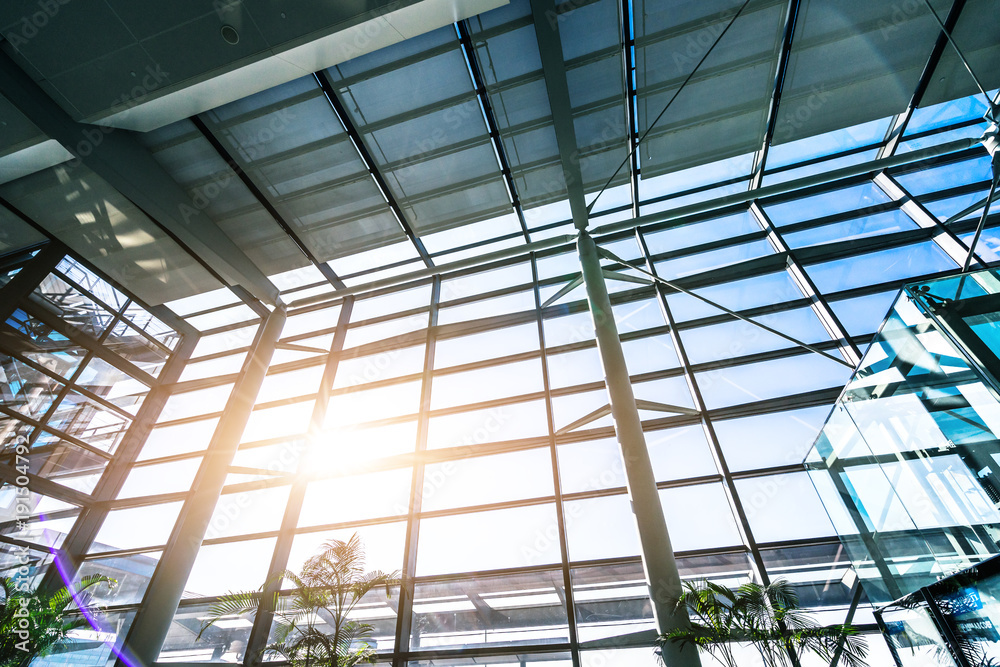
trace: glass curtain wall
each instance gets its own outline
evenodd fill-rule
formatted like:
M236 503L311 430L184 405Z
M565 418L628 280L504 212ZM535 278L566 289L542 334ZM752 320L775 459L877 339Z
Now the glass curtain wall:
M128 545L113 538L115 515L129 510L106 511L107 500L129 498L129 484L121 484L142 444L144 423L155 417L169 391L165 388L182 366L187 337L163 319L173 319L169 312L157 314L71 257L56 243L4 257L0 272L0 424L3 446L0 452L0 574L32 587L60 584L91 540L83 537L102 525L92 548L98 550L110 541L116 550ZM119 564L107 563L97 569L120 580L123 591L134 587L133 578ZM146 542L142 522L117 527L120 534L132 534L131 541ZM181 329L190 332L190 327L179 321ZM161 517L168 529L171 517Z
M372 569L407 571L410 596L373 595L356 613L374 625L378 652L405 661L453 665L461 649L502 661L529 654L532 661L653 660L644 650L599 649L601 639L653 630L624 479L590 321L581 287L542 307L580 269L571 248L557 250L291 311L160 658L161 662L240 661L250 639L251 619L226 619L196 641L211 600L231 590L257 588L274 570L297 569L328 540L360 535ZM805 604L824 622L842 622L852 598L851 563L800 463L851 370L670 289L610 281L615 312L637 399L698 409L697 417L642 410L660 495L683 575L736 584L765 575L794 581ZM900 283L958 266L873 180L855 179L771 201L598 239L615 254L837 356L868 343ZM86 553L80 573L110 572L124 581L108 599L110 636L124 637L259 327L238 300L209 295L195 304L173 304L205 330ZM975 184L981 158L974 152L945 164ZM874 630L869 606L862 605L854 620ZM95 665L113 656L95 649ZM857 239L844 241L846 227L857 230ZM893 175L902 183L920 173Z
M248 423L159 660L163 662L240 662L253 641L251 618L227 618L196 640L212 600L232 589L256 589L272 572L298 568L328 540L360 535L372 569L406 572L408 594L372 595L355 614L373 625L380 658L401 664L546 663L591 667L654 663L649 644L653 626L624 477L582 286L547 304L580 270L573 247L567 246L313 306L292 308ZM568 201L530 15L518 4L440 32L201 115L204 130L182 123L142 137L166 170L194 194L231 168L212 157L198 173L181 174L212 134L317 257L351 285L423 268L428 256L438 264L571 231ZM637 399L697 410L695 416L641 410L660 495L682 574L729 584L786 577L819 621L843 622L853 595L851 564L801 463L852 370L673 290L610 280L617 323ZM36 516L56 542L30 541L39 579L58 546L81 563L77 577L103 572L120 580L98 629L77 633L45 664L106 665L129 628L247 359L264 310L226 289L168 304L199 336L139 421L147 428L105 492L95 476L116 456L113 442L142 396L141 387L112 392L85 374L98 357L146 387L155 387L176 340L131 318L130 302L87 286L69 268L54 270L37 299L75 304L67 325L41 320L63 333L53 365L10 351L9 381L2 414L47 447L75 447L67 465L39 464L38 473L78 493L38 497ZM957 270L976 215L959 214L984 196L990 175L989 157L978 147L933 160L598 238L614 255L854 364L904 283ZM617 2L565 3L565 35L586 24L602 26L599 38L566 39L573 111L583 139L587 191L595 191L625 154L622 97L653 108L672 83L622 75L625 62L663 58L670 35L660 26L623 20ZM896 116L770 147L761 177L763 186L982 133L982 104L970 99L913 110L898 146L886 148ZM593 226L708 200L752 187L753 153L768 138L752 136L741 154L708 165L662 164L615 180L594 209ZM270 245L273 228L243 224L261 209L240 186L214 201L211 212L234 237L252 227L268 234L244 241L289 302L332 289L318 268L284 260L296 252ZM442 73L441 86L387 106L384 91L400 74L394 67ZM76 400L110 415L92 441L70 433L73 415L55 416ZM440 113L451 130L407 154L378 151L392 137L425 138L424 113ZM416 243L402 234L369 169L384 171L401 214L426 221ZM996 260L1000 227L992 216L976 250L985 261ZM867 602L854 614L855 623L876 630ZM354 125L372 163L361 160L346 125ZM103 341L103 351L72 351L76 341ZM510 181L490 175L502 150ZM24 314L9 327L44 332ZM20 538L2 533L0 541L12 554ZM350 211L338 208L349 191L359 202ZM780 21L773 2L757 18ZM17 181L0 192L19 203ZM475 197L479 208L465 212L462 197ZM482 120L485 95L496 118ZM82 507L93 522L76 528Z

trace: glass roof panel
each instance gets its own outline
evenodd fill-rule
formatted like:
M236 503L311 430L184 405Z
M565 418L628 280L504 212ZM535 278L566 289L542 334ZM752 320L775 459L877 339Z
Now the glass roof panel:
M213 133L317 259L323 261L404 238L403 232L336 114L314 78L306 77L253 96L253 103L238 102L209 112L202 117ZM307 264L305 257L298 253L300 267ZM239 105L244 111L238 114L232 105Z
M382 50L381 60L394 65L374 67L374 61L356 62L328 70L352 122L358 130L410 225L419 235L508 212L511 207L468 68L454 29L441 27L427 42L425 51L414 51L412 44L394 46ZM405 96L397 93L402 89L409 91Z
M717 38L719 42L640 147L641 170L647 177L757 150L763 145L767 111L772 90L787 3L782 0L753 3L733 22L733 28L720 37L742 2L690 3L680 10L671 4L640 0L635 3L636 72L640 137L648 130Z

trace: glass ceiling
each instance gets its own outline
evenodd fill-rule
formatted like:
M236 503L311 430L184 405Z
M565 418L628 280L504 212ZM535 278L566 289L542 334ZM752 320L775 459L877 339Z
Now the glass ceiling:
M411 574L409 595L366 599L357 616L372 622L381 658L411 665L459 665L469 650L486 663L654 664L648 651L599 642L653 628L632 519L589 312L580 286L543 307L580 269L571 242L349 295L338 290L572 232L570 198L602 193L590 216L595 227L983 134L985 102L948 48L936 48L941 30L919 2L885 16L876 3L799 1L693 2L575 0L538 12L546 3L518 1L135 137L202 210L279 289L286 304L318 296L323 302L291 308L243 429L221 429L268 308L225 279L85 164L67 162L0 186L0 253L5 257L53 236L84 261L58 265L39 298L69 292L83 327L99 311L122 325L98 333L65 329L56 367L0 336L7 381L1 413L13 435L38 432L31 533L18 535L12 519L0 525L0 554L9 568L27 543L40 580L61 544L82 562L78 575L112 573L120 582L101 630L111 645L124 640L195 481L226 437L237 450L159 662L233 662L253 636L245 618L195 639L209 603L231 588L256 588L271 571L297 567L326 540L361 534L372 567ZM736 584L755 578L790 578L808 609L824 622L843 622L851 602L850 563L800 463L851 371L673 289L610 280L614 312L637 399L692 408L690 416L640 410L661 499L683 576ZM946 155L603 235L597 242L624 259L854 365L903 283L959 270L991 179L989 154L976 144ZM999 48L980 34L991 3L969 0L956 15L948 1L932 2L979 74L997 78ZM67 645L82 664L114 662L110 648L82 635ZM1000 217L991 215L976 250L983 263L1000 258ZM83 433L73 416L98 410L118 420L99 433ZM578 175L568 179L558 136L571 125ZM551 24L559 28L562 68L542 65ZM139 321L161 321L185 342L166 344ZM854 620L873 632L871 608L863 599ZM566 100L549 89L554 73L565 78ZM891 664L875 639L873 665ZM25 331L24 309L4 326ZM0 289L13 282L20 265L0 275ZM32 398L22 388L33 381L45 390Z

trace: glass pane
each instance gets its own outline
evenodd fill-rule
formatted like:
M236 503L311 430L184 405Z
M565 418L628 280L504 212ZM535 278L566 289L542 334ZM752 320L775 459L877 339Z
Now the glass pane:
M540 359L533 359L525 361L488 367L476 370L435 376L433 382L430 406L432 410L481 402L542 391L543 387Z
M529 566L560 562L560 557L554 505L537 505L525 507L421 519L416 575L423 576ZM477 549L455 549L455 535L461 535L465 544L477 544Z
M267 374L258 392L256 403L260 404L283 399L313 394L318 391L324 371L323 364L302 369L274 374Z
M545 448L429 464L425 466L422 494L422 510L426 512L526 499L553 496L553 485L550 452Z
M307 485L298 524L302 527L341 523L408 514L412 473L412 468L401 468L394 470L314 481ZM366 498L365 502L356 502L360 498Z
M836 534L827 516L819 497L809 480L809 476L805 472L737 480L736 484L753 533L758 542L763 543L787 540L822 537Z
M770 361L722 368L695 374L708 409L747 403L819 389L842 387L850 375L850 369L824 357L812 353Z
M534 322L523 325L457 337L440 339L436 342L435 353L435 368L443 368L521 353L539 350L537 326Z
M767 414L737 419L714 422L715 430L730 469L736 471L798 464L803 461L830 412L829 405L814 408Z
M568 642L568 623L566 615L563 575L559 570L498 577L478 577L438 582L422 582L415 585L413 607L413 643L423 649L465 649L480 646L497 647L533 643ZM436 658L428 667L441 664Z
M201 451L207 448L218 422L217 418L167 426L158 426L153 428L148 436L139 456L139 461L193 452Z
M430 417L428 431L428 448L433 449L449 447L465 447L480 444L548 435L548 425L544 401L532 401L441 416Z
M114 453L131 424L131 420L72 390L62 399L47 423L50 428L57 429L90 445L110 453Z
M308 400L300 402L268 408L256 409L252 412L242 435L241 443L261 441L293 435L304 434L308 431L315 401Z
M92 493L108 463L107 459L48 433L41 432L27 456L29 470L34 474L86 494ZM11 449L6 455L5 463L12 467L24 465L24 458L17 459L16 450Z
M32 293L32 301L76 330L81 331L95 339L99 338L112 321L114 315L56 275L51 273Z
M75 524L79 513L78 507L45 495L29 491L26 496L23 492L25 487L5 483L0 491L0 534L51 549L59 549L66 537Z
M219 412L224 408L231 393L234 385L230 383L208 388L173 394L166 402L157 419L159 423L183 419L200 415Z
M185 586L185 597L202 597L226 594L228 592L257 589L264 583L274 550L275 538L270 538L211 545L202 545Z
M413 420L381 426L363 428L350 426L342 428L325 429L315 437L308 453L311 468L319 474L337 474L349 469L362 468L372 461L383 458L413 452L416 446L417 422Z
M566 501L564 507L569 554L571 561L583 561L612 558L638 556L641 551L636 524L628 496L623 494L580 500Z
M149 552L127 556L118 556L110 558L98 558L84 561L79 570L75 580L78 584L82 578L98 574L110 577L116 580L117 584L111 589L105 586L99 586L89 589L95 596L94 600L97 604L114 605L137 604L141 601L161 555L161 552Z
M404 348L396 347L375 354L363 356L345 356L339 360L333 388L337 389L421 373L424 365L425 345Z
M201 465L201 457L194 458L160 464L133 467L117 497L122 499L127 498L188 491Z
M205 662L239 663L243 660L247 643L253 623L251 617L226 619L217 623L203 634L201 639L197 639L198 632L209 613L209 604L183 605L176 610L158 657L158 663L186 662L194 660L200 663Z
M149 387L112 365L97 357L92 357L76 380L76 384L83 388L134 415L138 412L148 391Z
M290 490L289 485L280 487L257 489L224 494L220 497L208 526L205 540L274 531L280 528Z
M707 484L661 489L659 493L672 543L676 551L694 550L737 545L741 545L742 541L727 497L721 483ZM711 526L712 530L705 530L706 523Z
M324 428L337 427L412 414L418 412L422 382L416 381L399 383L373 389L359 390L334 395L328 404Z
M41 420L61 389L62 384L22 362L14 358L0 353L0 400L4 407L14 410L32 419Z
M300 314L295 314L288 317L282 331L281 338L285 339L295 336L318 331L335 328L338 322L340 313L340 305L325 308Z
M158 377L169 355L168 351L158 346L125 322L120 322L114 326L112 333L102 342L105 348L117 354L153 377Z
M169 503L114 510L109 512L89 551L91 553L164 545L173 528L182 505L181 501Z

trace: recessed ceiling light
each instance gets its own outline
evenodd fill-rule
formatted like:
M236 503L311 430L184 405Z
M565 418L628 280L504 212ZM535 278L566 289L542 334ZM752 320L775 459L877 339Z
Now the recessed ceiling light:
M239 33L232 25L224 25L221 29L221 33L223 38L228 44L233 45L237 44L239 41Z

